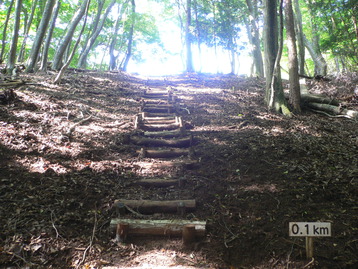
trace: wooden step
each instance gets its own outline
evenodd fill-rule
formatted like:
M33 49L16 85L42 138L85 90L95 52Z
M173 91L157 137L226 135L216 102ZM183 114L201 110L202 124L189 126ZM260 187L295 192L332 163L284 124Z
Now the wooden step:
M206 232L206 221L196 221L179 219L173 220L152 220L132 219L128 219L116 218L111 220L110 225L111 230L116 232L116 237L117 241L121 242L125 242L128 236L168 236L181 237L185 236L185 230L187 230L187 227L192 227L190 230L194 231L194 235L191 235L196 239L204 237Z
M159 124L143 123L144 124L139 124L138 128L139 128L145 131L160 131L171 130L175 130L182 127L180 123L163 124Z
M143 136L148 137L159 138L157 137L166 138L183 137L186 135L185 129L183 128L178 128L178 129L166 131L147 131L143 132Z
M165 188L167 187L174 186L183 187L183 186L185 183L185 179L183 178L176 179L158 178L149 178L145 179L142 179L131 182L129 185L137 185L145 187Z
M130 136L130 141L135 144L140 146L159 147L170 147L183 148L190 147L192 144L193 138L192 136L188 136L183 138L172 139L168 139L148 138L144 137L132 136L131 138Z
M145 214L162 213L182 213L183 211L187 212L195 210L196 206L196 200L168 200L164 201L142 200L135 200L119 199L114 201L114 207L117 208L129 207L131 209L139 213Z
M140 158L175 158L185 156L189 156L190 154L190 150L186 149L172 149L148 150L143 148L139 151L137 151L139 155Z

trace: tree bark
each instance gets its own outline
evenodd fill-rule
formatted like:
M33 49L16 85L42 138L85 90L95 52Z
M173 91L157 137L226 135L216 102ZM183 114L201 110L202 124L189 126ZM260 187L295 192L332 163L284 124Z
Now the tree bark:
M296 31L297 41L299 69L299 74L305 75L305 49L303 35L303 31L302 16L298 0L294 0L293 4L296 22Z
M132 10L132 15L131 13L132 19L132 24L130 30L128 39L127 52L123 62L121 68L123 71L127 71L127 67L130 59L132 55L133 36L134 34L135 19L136 7L135 0L131 0Z
M257 25L259 19L258 18L258 11L257 0L246 0L246 2L250 16L249 15L249 20L246 24L249 40L252 46L252 50L251 51L255 68L256 75L263 78L264 76L264 68L262 55L261 51L260 38L259 29Z
M9 56L8 61L6 67L7 72L10 76L11 75L13 70L15 67L16 55L18 39L19 35L20 23L21 16L22 0L17 0L16 2L15 15L15 21L14 26L13 35Z
M90 0L86 0L85 17L81 31L74 46L70 55L65 64L61 67L60 71L54 81L54 83L59 84L61 81L63 75L66 70L70 64L79 44L80 40L85 28L87 20L87 16L90 3Z
M15 2L15 0L12 0L10 3L6 17L4 24L4 27L2 33L2 43L0 57L0 63L5 59L3 58L5 53L7 37L7 30L8 24L12 10L13 6Z
M266 95L265 100L269 109L285 115L290 116L290 112L287 106L282 87L280 67L280 61L282 53L282 46L283 42L282 35L283 20L282 17L282 1L280 4L280 30L278 30L277 11L277 4L276 0L265 0L264 16L265 24L264 30L265 50L265 64L266 86ZM280 40L280 44L278 47L278 40Z
M288 55L289 79L289 85L290 99L289 101L293 108L293 111L298 113L301 112L301 101L299 79L298 66L297 53L295 31L294 22L294 18L292 6L292 0L285 0L285 6L286 28L287 41Z
M88 55L94 44L101 31L108 16L108 15L116 1L117 0L112 0L112 1L107 8L104 15L103 16L101 21L93 26L94 27L90 27L93 29L93 32L89 40L89 44L87 45L88 42L86 42L86 46L85 46L83 51L80 56L78 66L80 68L85 68L87 64L87 59Z
M18 58L18 62L23 62L24 60L25 49L28 36L29 32L33 19L36 8L38 1L39 0L34 0L32 3L31 13L29 18L27 22L24 34L24 38L22 44L19 54Z
M83 0L83 1L78 11L74 16L72 21L71 21L68 29L64 37L62 42L59 46L55 54L53 62L53 69L58 70L60 70L63 64L64 56L65 53L71 41L77 26L80 21L85 13L87 5L88 0Z
M187 0L186 3L186 16L185 33L185 37L186 57L186 72L190 73L193 72L194 72L193 63L192 53L191 44L191 35L190 31L191 21L191 0Z
M118 9L118 14L119 14L112 32L112 39L109 46L109 54L110 58L109 63L109 70L115 70L117 67L117 61L119 54L119 52L116 56L114 52L117 44L117 41L118 33L120 26L120 25L125 8L127 5L129 1L130 0L126 0Z
M27 73L33 72L39 56L39 54L43 39L46 33L47 29L52 13L56 0L50 0L46 2L46 6L38 29L36 35L35 40L32 47L26 70Z
M41 61L40 70L44 72L48 71L47 70L48 64L48 53L51 42L53 31L54 31L57 18L60 8L61 4L61 0L57 0L56 6L55 6L54 10L50 24L48 32L46 38L43 50L43 53Z

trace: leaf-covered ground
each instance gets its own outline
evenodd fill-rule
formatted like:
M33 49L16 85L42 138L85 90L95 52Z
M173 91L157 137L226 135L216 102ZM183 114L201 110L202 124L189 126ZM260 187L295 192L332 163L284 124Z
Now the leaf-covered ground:
M54 74L19 75L27 83L17 88L12 96L4 95L5 87L1 88L0 123L0 252L0 264L2 268L234 268L358 268L358 146L357 121L304 111L290 119L267 111L263 102L264 83L261 79L230 76L195 75L149 79L134 77L121 73L103 73L70 71L60 85L53 85ZM137 146L126 143L125 137L133 132L133 121L140 108L139 100L144 90L171 87L179 98L180 106L179 113L194 136L194 165L184 168L171 165L170 161L138 159ZM185 219L207 220L207 237L189 248L183 246L179 238L132 238L125 244L116 243L108 222L118 215L112 207L114 199L151 199L155 200L186 199L195 197L199 206L195 212L186 214ZM350 74L327 81L308 81L310 91L338 98L349 108L357 109L357 74ZM305 258L304 239L288 237L288 224L292 221L323 221L332 223L332 237L315 239L315 257L312 261ZM138 187L130 184L143 177L186 178L185 188L158 189ZM159 214L151 218L178 218Z

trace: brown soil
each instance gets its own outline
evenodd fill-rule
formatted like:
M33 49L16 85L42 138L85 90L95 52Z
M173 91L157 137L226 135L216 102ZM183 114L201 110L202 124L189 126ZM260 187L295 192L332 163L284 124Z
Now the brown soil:
M0 228L0 268L358 268L358 165L358 146L357 121L304 111L290 119L268 112L263 101L264 81L260 79L229 76L198 75L145 79L121 73L103 73L70 71L61 85L53 85L54 74L20 75L27 83L15 89L15 95L0 106ZM193 159L198 163L184 169L156 159L138 160L137 146L125 142L126 135L133 132L133 121L140 108L139 100L145 88L164 89L171 86L180 100L180 113L195 139ZM118 215L112 207L114 199L151 199L155 200L188 199L197 199L198 209L186 215L187 219L207 221L207 237L190 247L184 247L179 238L130 238L126 244L116 243L108 222ZM357 110L357 73L326 81L313 81L308 84L311 91L324 93L344 101L344 105ZM315 257L312 261L305 258L304 238L288 237L288 223L293 221L332 222L332 237L315 238ZM131 186L131 182L144 177L186 178L185 188L175 187L160 189ZM174 215L158 215L149 218L178 218Z

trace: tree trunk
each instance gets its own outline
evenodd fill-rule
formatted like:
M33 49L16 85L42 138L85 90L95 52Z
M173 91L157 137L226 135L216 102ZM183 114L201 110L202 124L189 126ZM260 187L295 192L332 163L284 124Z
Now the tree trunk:
M4 24L4 27L2 33L2 43L0 57L0 63L4 60L4 56L6 47L7 35L7 30L8 24L10 17L11 13L15 0L12 0L10 3L9 7Z
M294 6L295 15L296 23L296 34L297 38L298 56L299 70L299 74L305 75L305 48L304 44L303 33L302 16L298 0L294 0L293 4Z
M319 42L320 38L319 35L319 31L317 25L315 21L315 17L316 15L312 9L312 0L308 0L308 7L311 18L311 23L312 39L311 43L304 35L304 42L307 49L308 49L314 63L315 67L314 72L314 76L320 75L322 76L326 76L327 74L327 64L321 53Z
M120 25L125 8L127 5L129 0L126 0L122 5L118 7L118 13L117 11L118 16L112 33L112 40L110 41L109 50L109 54L110 58L109 63L109 70L115 70L117 66L118 53L116 56L114 52L117 44L117 38Z
M27 73L33 72L39 56L39 54L43 39L46 33L47 29L52 13L56 0L50 0L46 2L46 6L38 29L36 35L35 40L32 47L26 70Z
M38 1L39 0L34 0L32 3L31 13L29 19L28 19L26 27L24 33L24 37L21 48L19 54L18 58L18 62L23 62L24 60L25 49L28 36L29 32L33 19L36 8Z
M43 50L43 53L41 61L40 70L44 72L48 71L47 70L48 64L48 53L51 42L53 31L54 31L57 18L60 8L61 4L61 0L57 0L56 6L55 6L54 10L50 24L48 32L46 38Z
M190 72L194 72L192 55L191 42L191 35L190 31L191 19L191 0L187 0L186 3L186 17L185 32L185 36L186 56L186 71L190 73Z
M249 40L252 46L252 50L251 51L255 68L256 75L263 78L264 76L264 71L263 60L261 51L260 38L259 29L257 25L259 19L258 17L258 13L257 0L246 0L247 7L250 14L250 19L246 24Z
M13 35L9 56L8 61L6 67L7 72L10 76L11 75L14 68L15 68L16 54L18 40L19 34L21 12L22 4L22 0L17 0L16 2L15 15L15 21L14 26Z
M129 34L128 41L127 52L124 60L122 64L122 70L125 71L127 70L127 67L130 59L132 55L132 50L133 38L135 22L135 17L136 9L135 0L131 0L132 10L132 15L131 13L132 19L132 23Z
M283 91L281 79L280 64L280 60L282 53L282 46L283 42L282 37L282 26L283 22L282 15L282 1L280 7L280 15L281 20L280 27L280 31L278 31L277 10L277 4L276 0L265 0L264 16L265 24L264 30L265 50L265 63L266 85L266 95L265 100L267 104L269 109L272 109L277 112L285 115L290 116L290 112L287 106ZM280 45L278 48L278 40L280 37Z
M286 29L287 40L288 56L289 78L289 85L290 99L289 101L293 108L294 112L301 112L301 107L300 90L299 79L298 66L297 53L295 31L294 22L294 18L292 6L292 0L285 0L285 7Z
M69 57L67 61L62 67L55 80L54 79L54 83L59 84L61 81L63 75L66 70L70 64L73 58L78 46L85 28L87 20L88 11L90 3L90 0L86 0L85 17L85 19L83 23L83 26L75 44Z
M314 76L323 76L327 75L327 64L320 51L320 50L314 47L313 43L310 42L304 34L303 38L305 46L308 50L314 62L315 68L314 72Z
M81 54L79 59L78 66L80 68L86 68L88 55L93 46L103 27L107 17L112 8L116 1L117 0L112 0L112 1L107 8L104 15L103 16L101 21L99 21L100 17L101 16L96 16L99 17L91 27L93 30L89 40L86 40L84 48ZM99 15L100 15L103 8L104 1L102 5L102 6L98 11Z
M71 41L77 26L80 21L85 13L87 5L88 0L84 0L81 5L80 8L74 16L72 21L71 21L68 29L64 37L62 42L59 46L55 54L53 62L53 68L56 70L60 70L63 64L64 56L66 50Z

